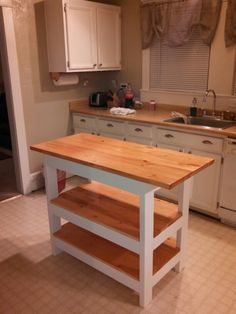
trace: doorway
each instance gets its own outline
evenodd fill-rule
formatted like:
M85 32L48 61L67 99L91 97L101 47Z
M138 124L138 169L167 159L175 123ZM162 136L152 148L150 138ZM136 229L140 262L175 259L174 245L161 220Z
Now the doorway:
M14 164L14 158L12 149L12 145L10 127L6 94L4 84L4 74L2 70L1 59L0 62L0 202L1 202L14 197L20 194L17 190L16 178Z

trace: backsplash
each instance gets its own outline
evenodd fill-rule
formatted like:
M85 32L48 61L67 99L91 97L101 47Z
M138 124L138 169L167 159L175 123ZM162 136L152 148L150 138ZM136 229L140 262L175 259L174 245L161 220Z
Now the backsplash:
M188 92L189 93L183 92L174 92L146 90L140 90L141 96L141 101L149 101L153 98L157 103L166 104L170 104L172 105L190 107L194 96L197 100L197 108L209 110L213 110L213 98L211 94L206 98L206 102L204 102L204 98L205 92L192 92L194 93ZM236 114L236 97L227 95L219 95L218 96L216 92L216 111L228 111L232 112Z

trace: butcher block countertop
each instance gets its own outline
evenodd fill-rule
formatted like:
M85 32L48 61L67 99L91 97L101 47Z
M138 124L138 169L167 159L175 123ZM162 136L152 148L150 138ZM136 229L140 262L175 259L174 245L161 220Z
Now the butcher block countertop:
M188 114L189 108L185 107L169 105L165 105L157 104L157 110L153 111L153 110L142 109L136 110L136 113L124 116L117 115L111 114L109 110L91 107L89 107L87 100L80 100L78 101L74 101L69 103L70 112L78 113L100 117L119 120L135 122L140 122L154 124L167 127L172 127L184 130L195 131L211 135L221 135L236 138L236 126L230 127L222 130L215 128L207 128L200 126L165 122L163 121L171 117L171 112L176 111L184 114Z
M202 157L144 145L122 141L100 136L96 136L88 134L82 133L61 138L31 146L31 149L42 153L89 166L132 179L169 189L189 178L210 165L215 161L212 158Z

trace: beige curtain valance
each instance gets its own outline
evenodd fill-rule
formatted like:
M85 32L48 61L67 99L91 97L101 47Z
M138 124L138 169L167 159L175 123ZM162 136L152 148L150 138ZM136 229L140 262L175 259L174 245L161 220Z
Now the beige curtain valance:
M202 40L206 44L210 45L214 37L220 14L222 0L161 0L150 3L141 4L141 23L142 45L143 49L150 47L154 37L165 40L169 46L179 46L184 44L184 42L188 41L191 36L194 27L199 27ZM232 0L230 1L235 2L236 0Z
M228 5L226 13L225 32L225 43L226 47L228 47L236 43L236 0L228 0Z

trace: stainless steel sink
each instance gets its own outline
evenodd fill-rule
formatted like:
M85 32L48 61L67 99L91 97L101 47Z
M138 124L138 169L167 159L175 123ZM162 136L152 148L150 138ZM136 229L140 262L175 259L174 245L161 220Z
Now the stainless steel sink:
M232 126L236 126L236 121L223 120L219 118L213 116L211 117L197 117L187 116L186 118L180 117L174 117L169 119L163 120L166 122L178 123L182 124L195 125L206 127L216 128L220 129L224 129Z

